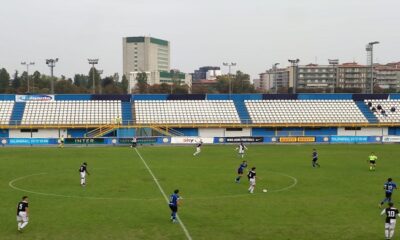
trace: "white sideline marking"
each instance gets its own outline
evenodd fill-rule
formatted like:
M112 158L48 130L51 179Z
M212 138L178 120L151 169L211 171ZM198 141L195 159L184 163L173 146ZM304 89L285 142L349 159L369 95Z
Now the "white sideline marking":
M163 189L159 183L157 179L148 165L137 149L136 147L135 150L136 152L140 158L155 182L163 196L167 203L169 203L169 200ZM178 214L177 216L177 219L188 240L192 240L192 238L184 224L180 218Z

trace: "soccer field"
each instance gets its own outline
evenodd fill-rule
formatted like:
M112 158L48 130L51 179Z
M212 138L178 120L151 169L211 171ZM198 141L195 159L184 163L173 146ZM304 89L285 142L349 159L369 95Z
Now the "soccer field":
M236 146L206 146L198 157L193 157L194 147L142 147L137 149L142 157L132 148L4 148L0 149L0 194L1 198L0 219L0 239L49 239L53 240L84 239L188 239L187 234L193 239L274 239L282 240L339 239L384 239L384 218L380 216L378 205L384 196L383 185L389 176L400 183L400 154L398 145L250 145L245 157L251 167L256 165L258 178L255 194L247 193L248 181L244 176L239 184L235 184L236 171L241 161L234 150ZM183 198L179 213L183 225L170 223L170 212L165 199L145 164L150 168L160 186L168 196L178 187ZM23 233L17 233L16 205L23 195L29 195L30 221ZM87 178L87 188L80 187L78 168L83 161L87 161L90 174ZM368 171L367 158L372 150L379 156L376 172ZM311 153L314 146L318 150L321 168L311 168ZM395 207L399 203L400 193L394 192ZM261 191L268 188L267 194Z

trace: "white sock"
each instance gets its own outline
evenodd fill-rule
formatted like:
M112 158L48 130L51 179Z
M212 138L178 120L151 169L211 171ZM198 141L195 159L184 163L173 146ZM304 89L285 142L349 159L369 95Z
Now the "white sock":
M22 229L21 228L22 223L20 222L18 222L18 230Z
M21 226L21 230L22 229L25 227L27 227L25 226L29 223L27 222L23 222Z
M394 229L390 229L389 232L389 238L392 238L394 234Z
M254 186L251 186L250 189L250 193L253 193L254 189Z
M385 229L385 238L388 239L389 237L389 230L387 229Z

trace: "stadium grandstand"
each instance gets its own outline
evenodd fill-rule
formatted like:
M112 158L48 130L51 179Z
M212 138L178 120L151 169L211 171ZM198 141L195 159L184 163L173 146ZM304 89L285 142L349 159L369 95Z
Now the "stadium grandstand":
M283 136L400 136L400 94L235 94L202 94L182 95L151 94L147 95L0 95L0 138L6 139L19 138L108 138L131 138L137 136L164 136L171 137L178 136L201 137L250 137Z

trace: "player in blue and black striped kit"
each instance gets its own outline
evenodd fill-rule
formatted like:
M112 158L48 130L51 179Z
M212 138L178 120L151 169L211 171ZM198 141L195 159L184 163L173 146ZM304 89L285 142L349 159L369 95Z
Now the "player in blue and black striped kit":
M313 149L312 156L312 167L320 167L319 163L317 162L318 160L318 154L316 149Z
M391 201L392 203L392 199L391 199L394 189L397 189L397 185L393 182L392 178L388 178L387 182L384 185L385 194L385 198L382 201L379 206L382 207L382 205L386 202L390 203Z
M179 191L177 188L171 196L170 195L169 206L172 212L171 215L171 221L174 223L178 222L177 221L177 217L176 215L178 210L179 200L180 199L179 194L178 196Z
M237 171L238 176L236 177L235 182L238 183L240 182L240 178L242 177L244 170L247 168L248 164L247 166L247 161L243 161L240 165Z

